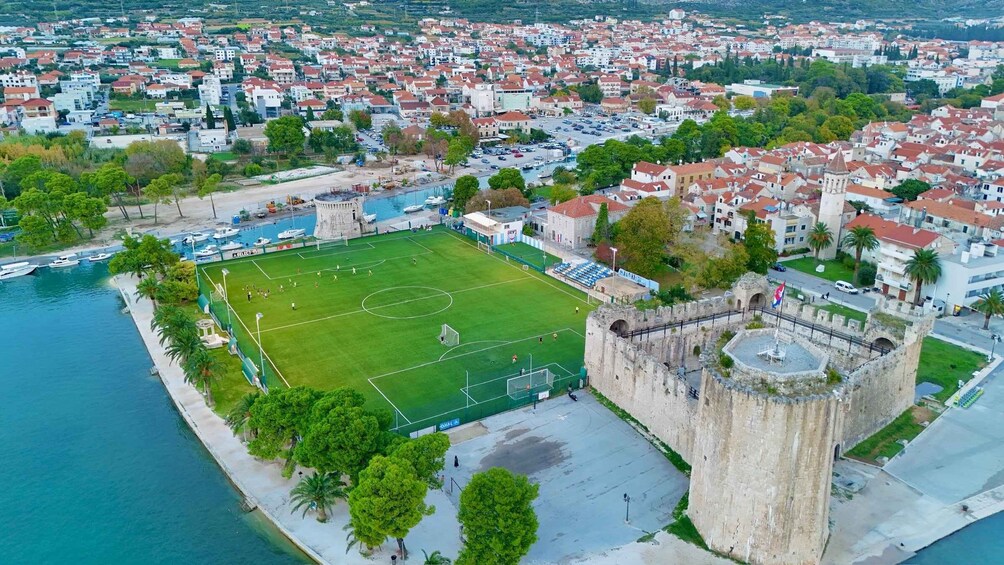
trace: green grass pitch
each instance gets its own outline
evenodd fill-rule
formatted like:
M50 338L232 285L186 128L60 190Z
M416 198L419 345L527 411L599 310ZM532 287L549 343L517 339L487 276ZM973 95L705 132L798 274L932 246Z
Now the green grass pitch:
M229 271L226 281L235 329L246 353L258 352L256 313L262 313L261 334L270 387L304 385L326 390L348 385L363 393L368 399L396 411L398 430L412 431L458 418L468 422L518 405L507 393L507 379L525 371L548 367L556 377L555 389L577 381L583 360L585 319L591 307L584 293L495 253L488 255L472 241L449 230L438 228L431 231L407 232L351 240L348 245L327 244L201 266L200 273L210 284L222 289L224 267ZM460 332L460 346L446 347L439 340L442 323ZM257 291L270 291L267 300Z

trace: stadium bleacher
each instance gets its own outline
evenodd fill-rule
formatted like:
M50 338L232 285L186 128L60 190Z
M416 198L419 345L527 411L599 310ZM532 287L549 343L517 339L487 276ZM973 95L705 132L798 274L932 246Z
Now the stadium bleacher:
M984 392L983 387L976 387L969 390L957 400L956 405L963 408L969 408Z
M612 270L604 266L591 262L586 262L574 265L566 262L556 265L553 269L555 272L588 288L593 288L597 281L615 275Z

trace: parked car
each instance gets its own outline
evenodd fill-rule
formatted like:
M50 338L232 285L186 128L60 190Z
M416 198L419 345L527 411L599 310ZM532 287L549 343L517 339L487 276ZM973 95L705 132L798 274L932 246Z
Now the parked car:
M844 281L837 281L835 284L835 288L843 292L850 294L858 294L859 290L851 284Z
M777 262L770 266L771 270L772 269L779 272L785 272L787 269L787 267L781 263Z

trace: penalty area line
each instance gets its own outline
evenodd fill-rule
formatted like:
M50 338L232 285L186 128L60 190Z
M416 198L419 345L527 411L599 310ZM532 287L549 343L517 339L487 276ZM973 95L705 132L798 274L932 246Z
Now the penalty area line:
M401 417L405 419L408 424L412 424L413 422L407 418L404 414L383 392L376 384L372 382L372 379L367 379L370 383L377 391L394 409Z

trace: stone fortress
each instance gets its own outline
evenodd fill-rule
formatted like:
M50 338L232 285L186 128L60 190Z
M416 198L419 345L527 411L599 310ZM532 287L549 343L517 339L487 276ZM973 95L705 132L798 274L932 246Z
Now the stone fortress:
M334 239L342 237L349 239L359 237L366 231L366 223L364 218L363 205L364 199L363 195L352 191L340 191L335 190L315 196L313 200L316 208L316 223L314 234L318 239Z
M775 287L765 277L748 272L726 296L651 310L609 305L592 312L587 320L586 361L590 385L638 420L692 465L688 515L711 549L749 563L792 564L819 563L829 534L829 509L833 464L836 458L904 412L914 402L915 378L923 337L930 332L934 319L903 303L881 301L864 324L786 298L779 318L769 303Z

